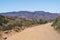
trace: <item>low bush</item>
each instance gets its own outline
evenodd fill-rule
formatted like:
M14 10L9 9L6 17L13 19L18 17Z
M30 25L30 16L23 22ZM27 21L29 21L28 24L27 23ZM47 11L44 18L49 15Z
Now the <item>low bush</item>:
M54 27L55 30L59 31L60 29L60 18L56 18L52 25L50 26Z

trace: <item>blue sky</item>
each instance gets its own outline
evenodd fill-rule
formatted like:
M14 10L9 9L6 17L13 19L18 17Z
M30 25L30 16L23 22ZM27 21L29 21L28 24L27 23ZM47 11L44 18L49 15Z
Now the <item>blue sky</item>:
M43 11L55 13L60 13L60 0L0 0L0 14L1 12L5 12L18 11Z

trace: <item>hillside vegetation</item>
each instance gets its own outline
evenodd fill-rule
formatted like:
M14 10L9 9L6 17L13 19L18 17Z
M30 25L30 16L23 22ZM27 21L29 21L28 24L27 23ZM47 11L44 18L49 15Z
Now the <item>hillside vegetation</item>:
M60 31L60 16L56 18L52 25L53 26L55 30Z
M19 18L15 17L7 16L0 15L0 29L1 31L12 30L13 29L17 31L18 30L23 30L25 28L31 27L32 25L39 24L44 24L48 22L48 21L40 19L39 21L35 20L26 20L25 18L23 19L24 18Z

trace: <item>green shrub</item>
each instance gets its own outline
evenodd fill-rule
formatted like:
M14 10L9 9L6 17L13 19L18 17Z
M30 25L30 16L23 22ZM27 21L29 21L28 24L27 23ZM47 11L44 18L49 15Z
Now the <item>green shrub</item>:
M4 24L4 16L0 15L0 23L1 27L3 22Z
M60 31L60 18L56 18L52 25L50 26L54 27L55 30Z

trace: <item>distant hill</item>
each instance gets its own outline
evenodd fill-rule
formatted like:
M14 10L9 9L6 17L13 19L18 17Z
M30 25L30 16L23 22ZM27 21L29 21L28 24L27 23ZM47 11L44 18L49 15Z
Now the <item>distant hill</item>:
M33 12L27 11L19 11L17 12L13 12L1 13L3 15L10 16L14 16L19 18L23 18L31 20L34 19L32 20L37 20L41 19L46 20L52 20L59 16L59 14L55 13L46 12L42 11L37 11Z

